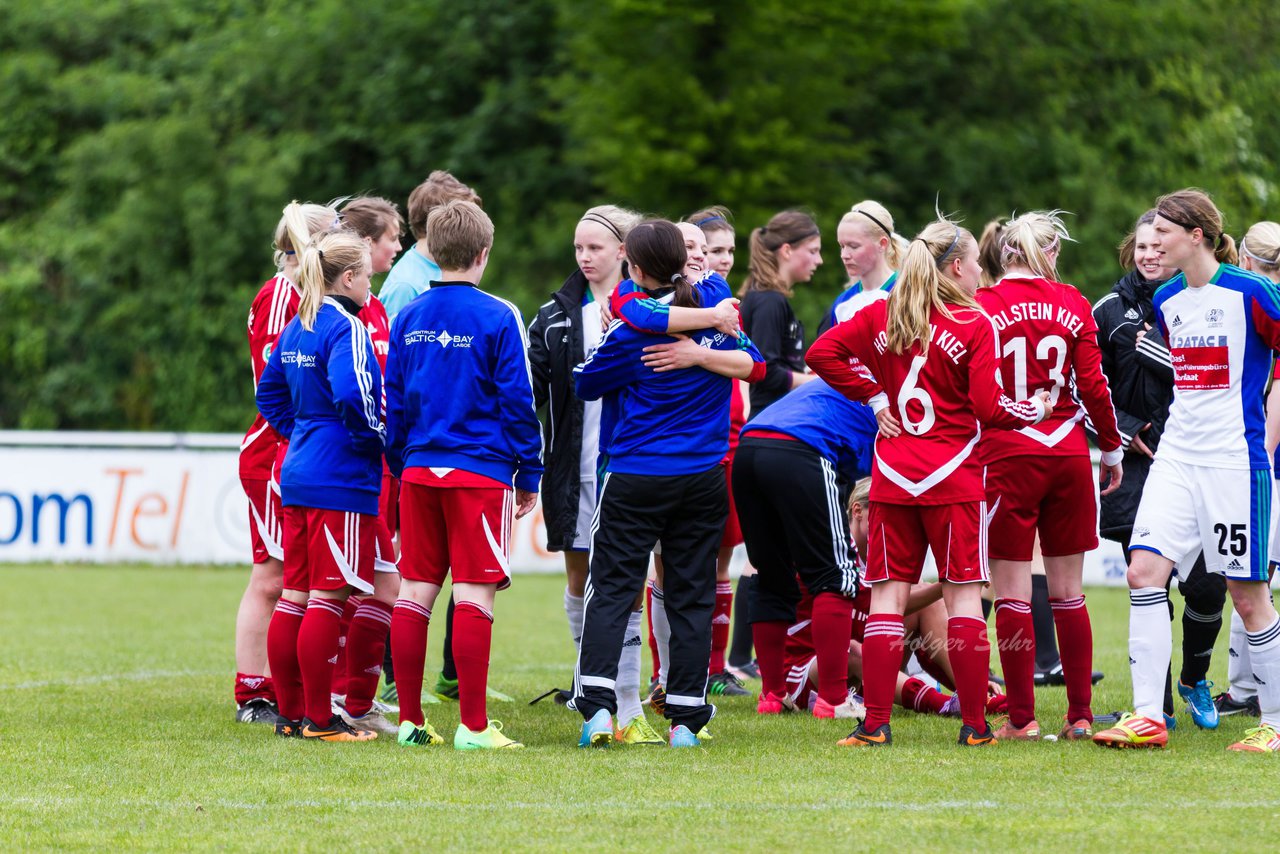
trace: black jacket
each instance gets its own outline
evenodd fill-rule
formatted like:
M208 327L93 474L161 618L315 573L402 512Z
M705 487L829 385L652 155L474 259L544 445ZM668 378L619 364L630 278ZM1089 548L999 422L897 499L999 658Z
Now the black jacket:
M1132 438L1138 434L1153 453L1157 450L1173 397L1173 375L1170 352L1156 325L1152 301L1155 290L1164 282L1149 283L1135 270L1116 283L1111 292L1094 306L1093 315L1098 328L1098 340L1102 355L1102 369L1108 380L1119 427L1126 451L1122 462L1123 480L1119 489L1101 500L1100 532L1105 538L1119 540L1131 531L1142 491L1152 460L1144 454L1130 449ZM1136 336L1150 325L1141 341Z
M572 548L575 537L580 491L580 461L583 440L584 404L574 393L573 369L585 360L582 301L589 285L580 271L575 271L549 301L540 307L529 329L529 354L536 407L547 410L543 421L545 470L541 496L549 550L562 551Z
M765 378L750 387L751 418L787 394L792 388L792 373L803 373L806 368L804 360L805 349L804 328L795 315L789 299L782 293L775 291L751 291L741 298L740 311L743 329L755 344L766 362Z

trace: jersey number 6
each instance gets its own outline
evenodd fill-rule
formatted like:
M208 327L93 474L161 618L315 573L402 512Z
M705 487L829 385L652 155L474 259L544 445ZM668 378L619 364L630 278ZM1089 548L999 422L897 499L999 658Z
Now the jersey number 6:
M936 420L933 401L927 392L916 385L920 372L926 363L926 355L921 355L913 358L909 372L898 394L897 403L903 428L912 435L918 436L924 434L932 427ZM923 408L923 416L918 420L913 420L908 411L908 403L914 401Z

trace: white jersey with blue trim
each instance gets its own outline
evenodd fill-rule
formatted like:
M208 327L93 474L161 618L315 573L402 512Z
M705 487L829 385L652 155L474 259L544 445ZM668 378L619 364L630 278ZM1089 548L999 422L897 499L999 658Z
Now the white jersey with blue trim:
M1154 294L1155 315L1169 344L1176 390L1157 456L1199 466L1232 469L1268 469L1271 465L1265 450L1264 394L1271 371L1273 350L1280 348L1280 289L1268 280L1224 263L1204 287L1191 287L1180 272Z

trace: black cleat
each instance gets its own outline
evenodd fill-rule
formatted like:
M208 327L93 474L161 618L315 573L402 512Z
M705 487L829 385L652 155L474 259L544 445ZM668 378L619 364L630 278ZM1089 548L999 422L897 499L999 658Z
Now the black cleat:
M283 738L301 738L302 723L293 721L278 715L275 721L274 728L276 735Z
M751 696L751 692L745 689L741 681L729 671L726 670L711 676L708 681L706 691L707 695L730 696Z
M1219 716L1242 714L1252 717L1260 717L1260 704L1257 696L1255 695L1239 701L1232 698L1228 690L1213 697L1213 702L1218 711Z
M275 724L277 716L277 709L271 701L264 698L258 698L249 701L238 707L235 713L235 721L243 723Z
M984 732L980 733L969 725L963 725L959 735L958 742L961 746L972 747L990 746L998 743L988 723Z
M861 723L848 737L837 741L838 746L859 748L866 747L877 747L890 745L892 741L890 726L887 722L879 726L874 731L868 732Z

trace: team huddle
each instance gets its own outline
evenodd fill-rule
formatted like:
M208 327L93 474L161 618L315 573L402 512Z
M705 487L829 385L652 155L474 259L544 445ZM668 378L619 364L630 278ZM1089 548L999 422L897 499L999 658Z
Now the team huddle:
M676 224L605 204L586 211L572 235L578 267L527 326L515 305L480 289L495 232L476 192L438 171L410 195L407 218L416 242L394 264L404 223L395 204L375 197L287 206L275 236L277 272L256 296L247 324L259 414L242 443L240 475L249 499L255 565L236 621L237 720L272 724L277 735L324 741L371 741L381 732L410 747L444 743L422 708L442 696L459 701L455 749L521 748L487 712L495 594L509 586L510 526L542 500L549 549L565 555L564 610L577 653L571 690L548 692L583 717L579 745L700 745L710 738L716 698L754 695L758 714L807 713L856 725L838 744L851 749L890 745L892 707L960 718L960 746L1042 738L1036 710L1037 648L1057 644L1067 703L1057 738L1117 747L1166 747L1172 725L1172 577L1185 595L1183 663L1176 686L1198 726L1216 727L1221 714L1261 717L1230 750L1280 752L1280 619L1270 600L1273 455L1280 433L1280 405L1266 406L1280 337L1280 224L1257 223L1237 247L1209 196L1195 189L1161 196L1120 247L1128 273L1096 307L1057 277L1058 256L1071 237L1058 211L1032 212L989 225L980 238L941 215L908 242L880 203L859 202L839 222L836 233L848 279L809 349L789 298L822 262L820 226L804 212L784 211L750 233L748 276L733 298L735 231L726 208L707 208ZM1093 633L1082 587L1084 555L1098 546L1100 533L1127 548L1134 712L1094 719ZM1232 598L1230 689L1212 698L1206 677L1227 594ZM423 691L428 628L446 577L445 659L433 691ZM749 559L735 597L728 562L740 543ZM640 665L646 617L654 668L646 690ZM993 608L1002 679L993 675L987 620ZM669 721L665 737L650 724L645 707ZM1101 474L1094 475L1088 439L1101 451ZM930 554L939 581L921 581ZM388 272L377 297L369 277Z

